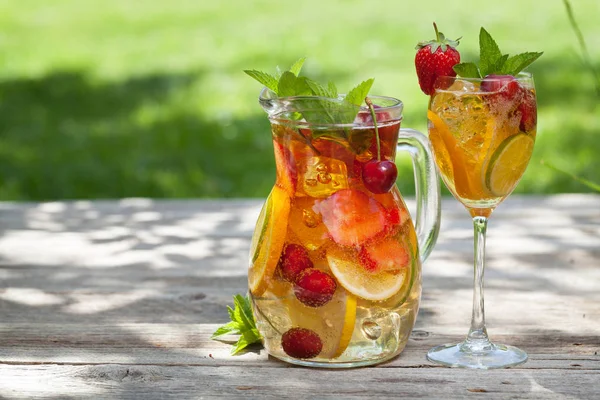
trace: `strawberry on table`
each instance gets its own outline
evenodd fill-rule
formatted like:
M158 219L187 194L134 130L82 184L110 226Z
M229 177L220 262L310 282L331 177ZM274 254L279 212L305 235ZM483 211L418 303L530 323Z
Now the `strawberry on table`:
M434 84L438 76L447 76L454 77L456 74L452 67L460 62L460 54L455 48L459 43L460 38L455 40L448 40L442 33L438 31L436 24L433 23L436 34L436 39L429 41L419 43L416 48L418 50L415 59L416 70L420 86L423 92L427 95L432 95L435 89Z

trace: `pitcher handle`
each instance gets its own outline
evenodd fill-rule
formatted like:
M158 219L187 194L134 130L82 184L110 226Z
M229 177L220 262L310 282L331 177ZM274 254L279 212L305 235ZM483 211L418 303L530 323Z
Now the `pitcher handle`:
M439 178L432 154L429 138L417 130L402 128L400 130L397 148L398 151L407 151L411 156L413 164L415 179L415 188L417 208L416 222L415 227L419 245L421 262L425 261L431 252L437 240L439 231L441 207L440 198L440 185Z

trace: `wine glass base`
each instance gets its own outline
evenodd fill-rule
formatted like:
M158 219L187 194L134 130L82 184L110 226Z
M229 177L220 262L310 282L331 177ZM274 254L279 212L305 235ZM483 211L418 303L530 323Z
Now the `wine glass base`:
M444 345L433 348L428 352L427 357L429 361L449 367L453 367L477 369L495 369L512 367L526 362L528 358L527 353L515 347L498 344L490 344L488 349L481 351L471 351L465 350L464 342L454 345Z

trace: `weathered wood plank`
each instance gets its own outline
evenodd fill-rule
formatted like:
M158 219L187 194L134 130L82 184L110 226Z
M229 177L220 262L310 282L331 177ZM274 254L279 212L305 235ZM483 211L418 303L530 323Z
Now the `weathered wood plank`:
M294 368L269 357L258 346L238 357L229 356L229 345L210 340L210 333L227 318L225 307L234 293L246 291L246 270L249 241L261 202L252 200L214 201L155 201L140 199L113 201L28 204L0 203L0 398L156 398L211 397L240 398L321 397L361 398L383 396L464 398L484 394L493 398L593 398L600 387L600 195L563 195L545 197L511 197L491 218L488 240L488 268L486 274L486 303L488 326L493 339L523 347L530 355L530 361L520 368L506 371L461 371L435 367L424 359L429 347L462 339L470 319L472 266L472 231L466 211L453 199L444 199L442 227L439 242L423 270L424 285L422 305L415 331L402 356L375 368L346 371L329 371Z
M230 356L230 341L236 338L227 338L224 342L211 340L210 336L219 325L213 324L130 324L115 325L0 324L0 335L3 339L3 344L0 348L0 363L40 363L91 364L108 363L131 364L232 366L237 365L269 366L267 353L258 345L241 355ZM596 336L572 335L541 331L536 333L495 335L493 339L519 346L530 353L530 361L522 368L600 369L600 338ZM411 368L432 365L424 359L427 350L436 345L462 340L464 336L439 334L423 330L415 330L403 354L385 365L392 367L404 367ZM287 365L274 360L269 360L283 368Z
M550 370L506 370L478 371L436 368L397 369L393 368L371 368L369 375L362 369L340 371L291 368L251 368L247 367L213 368L189 366L136 366L108 365L74 366L44 365L34 366L0 365L0 395L10 398L47 398L52 397L71 398L168 399L197 398L252 398L269 399L292 398L343 398L347 399L380 398L479 398L484 394L485 398L554 399L590 399L596 397L600 375L600 371L585 371L567 370L557 374Z

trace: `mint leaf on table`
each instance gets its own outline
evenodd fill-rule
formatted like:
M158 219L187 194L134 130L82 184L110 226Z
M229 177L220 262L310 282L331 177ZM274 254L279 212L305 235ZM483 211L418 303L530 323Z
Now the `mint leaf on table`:
M454 65L453 69L460 77L467 78L482 78L478 67L475 63L471 62L467 62L465 63L461 63Z
M232 356L237 353L249 345L261 341L261 336L256 327L256 323L252 311L249 298L236 294L234 297L234 308L228 307L228 311L231 321L216 330L211 337L211 339L217 339L226 334L241 335L231 352Z

